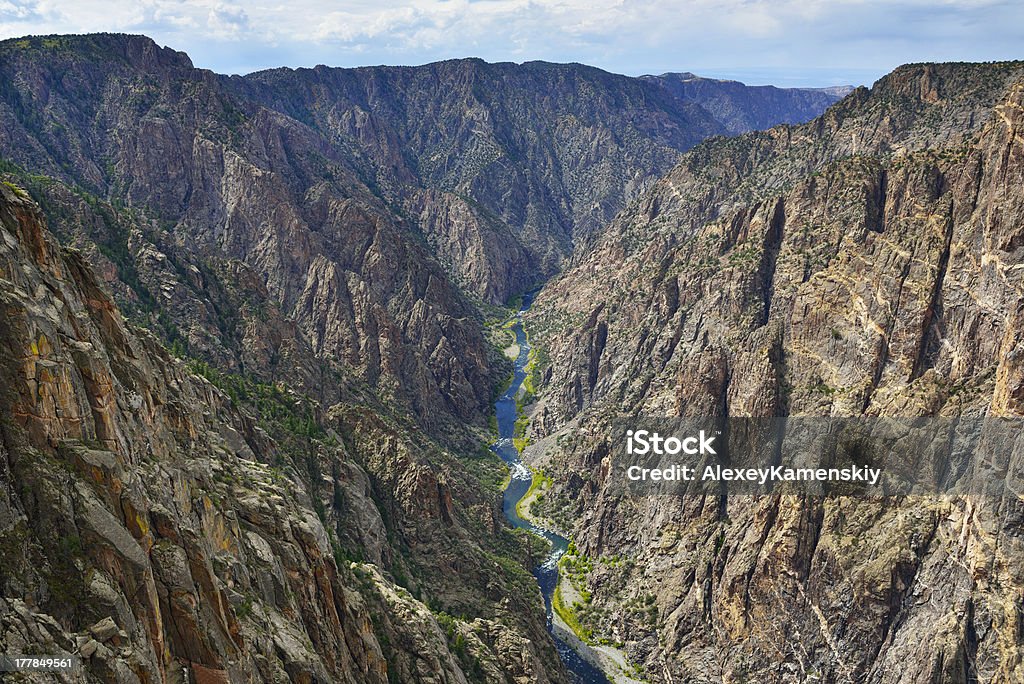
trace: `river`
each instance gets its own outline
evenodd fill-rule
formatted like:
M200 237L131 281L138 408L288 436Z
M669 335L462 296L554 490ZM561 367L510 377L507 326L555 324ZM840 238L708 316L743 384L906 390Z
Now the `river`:
M546 539L551 543L551 550L548 556L533 572L541 590L546 605L547 627L555 642L558 652L575 684L608 684L609 680L602 671L584 659L553 631L552 598L558 579L558 562L568 547L568 540L548 530L542 529L519 517L516 511L516 505L528 491L532 480L532 472L522 461L520 454L513 442L514 431L517 414L515 397L525 379L530 347L522 324L522 317L532 304L534 292L523 296L522 308L517 312L512 330L520 351L514 362L514 374L511 384L495 404L499 438L492 448L510 468L510 480L504 492L503 503L504 514L514 527L525 529Z

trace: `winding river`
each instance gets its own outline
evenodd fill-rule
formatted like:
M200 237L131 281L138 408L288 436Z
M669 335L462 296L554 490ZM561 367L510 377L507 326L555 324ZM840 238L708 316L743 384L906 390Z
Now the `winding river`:
M532 303L535 292L524 295L521 310L517 312L512 329L520 352L514 362L514 374L511 384L495 404L499 438L491 447L510 468L510 480L504 492L503 503L504 514L514 527L525 529L548 540L551 544L551 550L548 556L533 572L539 585L546 605L547 627L553 638L560 656L576 684L608 684L609 680L602 671L584 659L553 630L552 599L558 580L558 562L568 547L568 540L548 530L542 529L523 519L516 513L516 505L528 491L532 480L532 472L522 461L520 453L512 441L517 415L515 398L526 376L526 367L530 349L522 324L522 316Z

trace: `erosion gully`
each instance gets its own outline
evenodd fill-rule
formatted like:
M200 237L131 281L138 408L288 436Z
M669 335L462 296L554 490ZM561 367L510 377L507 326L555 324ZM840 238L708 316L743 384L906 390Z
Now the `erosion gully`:
M517 418L516 395L525 379L530 348L523 326L522 316L532 304L535 292L524 295L520 310L515 314L512 330L520 351L514 362L514 374L511 384L495 403L499 439L491 447L510 468L510 479L503 496L503 508L505 516L514 527L525 529L549 541L551 545L551 551L541 564L534 569L533 573L540 587L545 603L548 629L553 638L560 656L575 684L608 684L609 680L603 672L582 657L557 634L553 627L553 595L558 582L558 562L567 549L569 542L566 538L521 518L516 511L516 505L528 491L532 480L532 472L523 462L520 454L513 441L515 423Z

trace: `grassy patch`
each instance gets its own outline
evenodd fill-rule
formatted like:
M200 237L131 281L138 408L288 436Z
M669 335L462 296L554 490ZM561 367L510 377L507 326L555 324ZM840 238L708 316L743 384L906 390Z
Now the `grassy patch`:
M516 398L516 407L517 417L514 425L513 436L513 442L515 446L520 453L530 444L530 440L527 434L530 422L525 410L527 405L532 401L532 396L525 392L519 392Z
M532 471L532 478L530 487L521 499L516 503L516 512L519 517L525 519L529 519L534 517L532 511L533 497L544 497L543 491L549 488L552 482L541 470L536 469Z
M30 198L29 194L23 189L19 186L15 184L8 181L2 181L4 186L11 190L16 196L22 199L26 200Z
M587 587L586 576L593 568L591 561L577 549L574 543L570 543L566 552L559 561L559 581L552 599L553 609L580 639L589 644L595 643L593 627L582 620L582 610L591 600L591 595ZM567 601L564 592L565 583L569 584L582 601L581 603Z
M544 370L550 365L550 359L548 353L543 349L535 346L531 346L527 364L525 368L526 374L523 384L526 397L528 397L527 403L540 395L540 390L542 383Z
M579 638L587 644L593 644L593 634L591 630L583 626L578 619L574 609L566 604L562 591L562 584L560 581L553 594L552 601L552 609L573 632Z

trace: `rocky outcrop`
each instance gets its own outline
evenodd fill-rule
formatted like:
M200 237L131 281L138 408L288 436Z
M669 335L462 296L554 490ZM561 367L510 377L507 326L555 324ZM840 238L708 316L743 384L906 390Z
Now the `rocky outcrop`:
M484 616L499 634L540 636L525 651L535 681L560 681L551 642L545 642L540 599L529 593L506 611L482 598L527 570L495 570L496 546L482 548L465 527L496 516L486 504L471 516L464 509L474 486L420 450L404 463L391 456L375 463L366 445L407 441L400 427L362 408L363 421L376 420L376 432L341 416L333 425L345 435L340 441L318 431L323 422L268 422L239 408L246 400L234 385L227 385L236 399L173 357L148 333L128 326L78 251L61 249L45 232L35 206L21 189L6 183L0 187L0 369L0 537L5 547L0 575L0 633L7 652L78 654L86 665L71 681L183 681L187 669L198 681L387 681L462 682L479 658L501 663L502 651L478 639L477 657L457 651L435 612L394 584L401 571L427 564L423 554L461 558L462 580L416 590L425 600L463 607L461 615ZM383 490L410 509L407 517L392 512L396 504L377 504ZM276 416L294 401L267 391ZM283 424L303 432L285 440L269 433ZM473 631L472 620L447 618L450 628ZM411 548L417 533L433 540L430 549ZM378 484L388 471L405 484ZM373 564L348 562L346 554L361 554Z
M3 224L3 330L4 364L4 536L21 539L5 551L4 596L19 596L31 614L47 608L67 634L90 632L92 639L70 650L89 655L89 672L107 681L161 680L184 667L203 667L237 680L246 672L272 678L274 673L384 682L386 667L361 599L339 578L323 528L298 501L303 496L276 478L268 464L274 446L211 385L198 380L150 339L130 331L78 255L61 251L46 237L29 203L5 186L0 206ZM44 617L7 616L16 632Z
M592 561L593 606L585 613L596 633L623 642L652 679L662 681L1016 681L1022 677L1020 635L1022 579L1013 562L1022 549L1018 497L882 499L775 496L724 498L621 497L606 479L611 420L620 415L779 416L1019 416L1022 267L1024 65L1008 63L985 65L912 65L898 69L869 90L858 90L814 122L702 144L609 228L595 245L541 293L528 317L533 341L543 340L551 361L543 399L548 428L574 420L572 431L544 441L576 518L575 540Z
M504 303L512 293L525 292L538 283L539 266L535 262L535 256L523 245L507 223L474 202L453 193L427 190L409 202L425 233L432 249L448 272L455 274L456 281L466 290L478 294L485 302Z

